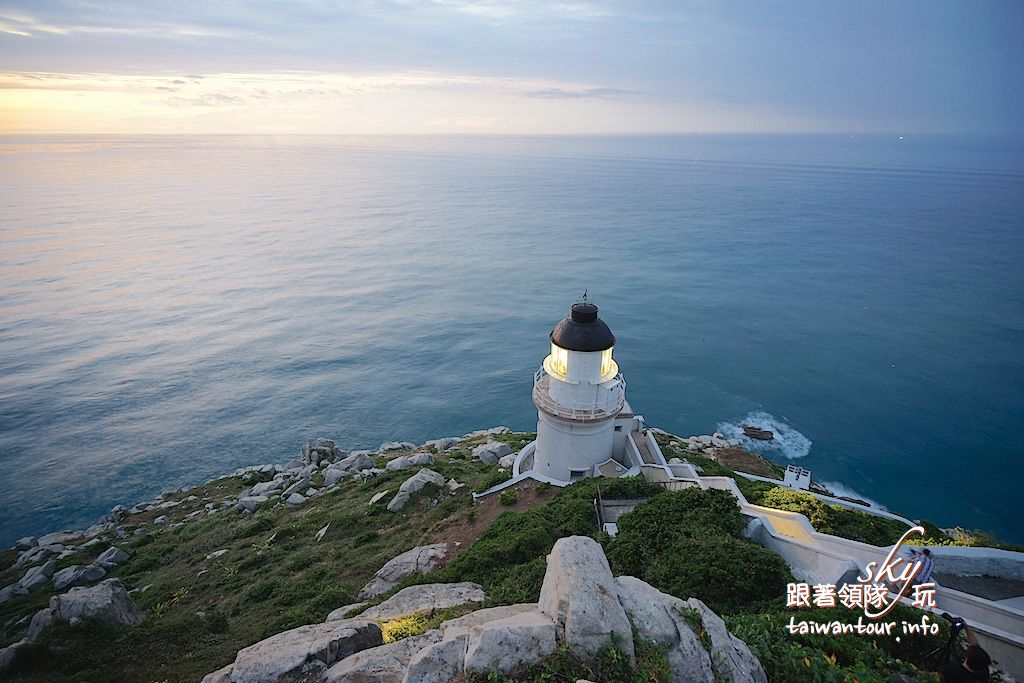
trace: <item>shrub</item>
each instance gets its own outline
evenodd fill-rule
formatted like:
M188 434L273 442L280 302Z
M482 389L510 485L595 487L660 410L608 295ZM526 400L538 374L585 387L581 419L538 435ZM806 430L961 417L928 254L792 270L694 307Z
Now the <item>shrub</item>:
M508 490L501 493L499 500L502 505L507 506L511 506L515 505L518 501L518 496L516 491L512 490Z
M477 491L477 492L481 492L506 481L511 478L511 473L508 471L495 471L488 476L481 484Z
M810 494L779 487L764 492L760 504L765 506L804 514L816 531L878 546L890 546L897 542L908 529L905 523L836 505L830 505Z

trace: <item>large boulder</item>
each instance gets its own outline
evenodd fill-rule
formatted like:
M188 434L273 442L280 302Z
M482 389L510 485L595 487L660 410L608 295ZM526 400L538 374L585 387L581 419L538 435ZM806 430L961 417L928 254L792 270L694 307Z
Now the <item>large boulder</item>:
M369 603L365 602L357 602L355 603L347 604L333 610L326 617L325 621L336 621L345 619L350 612L356 611L360 608L364 607Z
M426 466L435 464L435 459L430 453L424 452L419 453L415 453L409 456L409 460L413 466Z
M670 668L673 683L713 683L715 676L708 651L704 648L693 629L692 618L687 621L687 611L691 609L685 601L659 591L642 580L628 576L615 578L615 586L618 598L632 622L639 636L665 649Z
M44 629L56 621L56 615L53 609L47 607L35 613L31 619L25 639L29 642L33 642Z
M415 574L427 573L440 567L447 553L448 547L447 543L440 543L431 545L416 547L393 558L383 565L377 572L368 584L364 586L357 597L360 600L367 600L390 590L406 577Z
M351 476L355 471L342 468L330 467L324 471L324 486L327 487L333 486L345 478Z
M401 590L383 602L364 611L359 617L371 619L387 620L408 614L450 608L472 603L483 603L486 599L486 595L480 585L469 582L446 584L424 584L410 586Z
M55 560L51 559L43 564L28 569L18 583L28 592L33 591L46 585L54 574L56 565Z
M123 550L115 546L111 546L99 555L92 563L108 569L121 564L129 559L129 554Z
M553 620L565 642L582 656L592 656L611 642L612 633L617 634L618 646L631 661L635 661L631 626L624 610L617 598L614 580L602 547L590 537L574 536L557 540L547 558L547 567L538 605L540 611Z
M353 473L368 469L373 469L375 464L371 457L365 452L355 452L331 465L330 469L337 469Z
M415 466L412 462L410 456L400 456L388 462L385 466L385 471L396 471L410 469Z
M74 625L85 619L94 619L110 625L138 625L144 620L144 616L131 598L120 580L111 578L91 587L76 587L61 595L52 596L49 604L57 619Z
M703 628L709 634L711 642L711 659L716 673L720 679L738 683L767 683L767 676L759 661L743 641L729 633L723 620L719 617L699 599L691 597L686 603L700 614Z
M468 634L464 633L453 638L444 637L441 641L423 648L412 657L409 663L403 683L448 683L463 671L468 638Z
M468 636L464 663L465 671L499 671L506 673L534 663L556 650L556 625L548 616L535 610L502 619L482 623L470 629Z
M269 481L258 483L251 487L248 492L248 496L265 496L282 488L287 478L283 477L273 479Z
M441 637L439 630L430 630L420 635L408 637L397 641L361 651L338 662L325 672L325 683L402 683L409 663L413 656L422 649L438 642Z
M269 498L264 495L259 495L255 496L243 496L238 499L238 506L244 510L253 511L260 505L268 502Z
M353 619L301 626L275 635L239 651L230 670L229 679L232 683L274 683L289 675L326 667L357 652L380 645L383 643L380 628L374 621Z
M537 611L537 603L527 603L481 609L444 622L439 627L442 631L444 640L448 640L461 635L467 635L472 628L487 622L504 619L525 613Z
M103 578L106 574L106 570L102 567L95 565L72 565L53 574L52 578L55 591L61 591L68 587L88 584L93 583Z
M20 567L26 567L41 563L60 554L65 550L65 546L61 544L53 544L49 545L39 545L23 552L16 561L16 565Z
M20 582L16 582L7 586L0 590L0 604L1 604L18 596L25 595L29 592Z
M424 446L429 447L434 447L438 452L442 452L455 445L458 441L458 439L451 437L446 437L425 442Z
M438 473L425 467L403 482L398 491L386 508L393 513L403 508L408 502L412 494L418 491L428 484L432 484L439 487L444 486L445 482L444 477Z
M476 447L472 452L472 457L480 460L488 464L496 464L504 456L511 454L512 450L507 444L497 441L491 441Z

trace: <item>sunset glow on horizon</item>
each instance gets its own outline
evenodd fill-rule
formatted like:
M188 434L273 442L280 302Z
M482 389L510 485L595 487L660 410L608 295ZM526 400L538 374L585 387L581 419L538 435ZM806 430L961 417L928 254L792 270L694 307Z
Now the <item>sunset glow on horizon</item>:
M1020 94L1010 84L1024 53L1011 33L1024 12L1017 4L903 3L896 8L880 3L860 6L750 3L731 13L713 4L584 2L572 3L448 0L372 2L338 6L327 2L224 8L202 3L117 3L110 5L47 0L0 5L0 133L512 133L817 132L1010 133L1024 112Z

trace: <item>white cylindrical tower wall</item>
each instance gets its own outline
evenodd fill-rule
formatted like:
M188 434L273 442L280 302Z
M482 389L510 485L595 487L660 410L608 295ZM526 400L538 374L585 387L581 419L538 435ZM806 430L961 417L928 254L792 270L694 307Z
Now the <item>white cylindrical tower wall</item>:
M592 475L594 466L611 458L613 451L614 419L588 423L563 420L552 416L542 411L538 411L537 442L534 457L534 471L562 481L571 481Z

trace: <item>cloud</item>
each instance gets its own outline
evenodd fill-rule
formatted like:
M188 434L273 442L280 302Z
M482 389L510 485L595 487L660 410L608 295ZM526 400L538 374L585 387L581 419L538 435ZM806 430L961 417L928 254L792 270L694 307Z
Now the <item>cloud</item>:
M568 90L561 88L549 88L524 92L524 96L529 97L543 99L617 99L621 97L637 94L637 91L610 87L596 87L577 90Z

